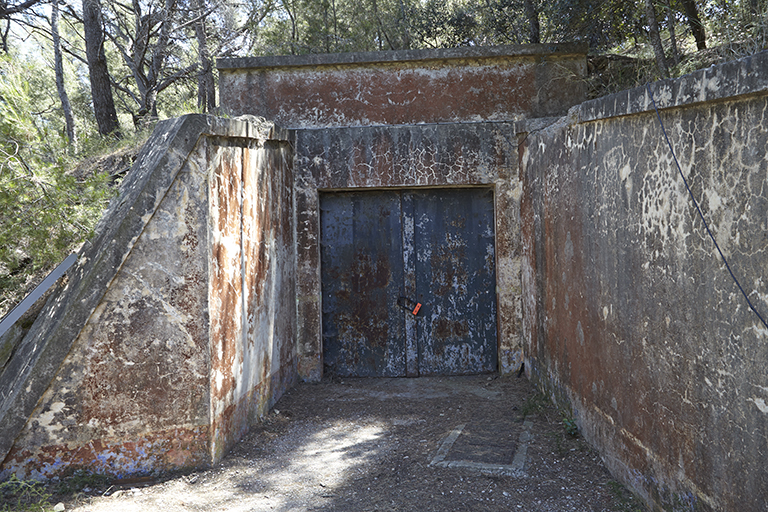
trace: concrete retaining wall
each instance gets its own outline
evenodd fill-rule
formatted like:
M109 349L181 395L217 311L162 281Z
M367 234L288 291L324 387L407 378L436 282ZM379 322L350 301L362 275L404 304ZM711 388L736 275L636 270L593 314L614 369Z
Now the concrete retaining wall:
M333 127L474 121L508 121L528 117L543 117L563 114L571 106L585 99L586 44L552 44L422 50L230 59L218 60L222 109L235 115L248 114L263 116L286 128Z
M612 472L658 507L692 510L763 510L768 499L768 431L765 427L768 416L768 330L750 309L725 268L694 207L664 139L647 91L641 88L582 104L554 126L527 135L521 150L522 197L524 336L527 341L526 368L532 377L574 415L584 436L599 449ZM763 316L768 319L768 72L768 52L748 59L704 70L680 79L654 84L651 89L678 159L714 235L750 299Z
M19 477L59 475L80 467L97 472L125 476L212 464L296 379L292 186L293 182L288 134L261 119L229 120L193 115L160 123L122 185L120 197L99 226L95 240L84 248L66 283L53 296L0 378L1 388L12 392L2 397L2 474L16 473Z

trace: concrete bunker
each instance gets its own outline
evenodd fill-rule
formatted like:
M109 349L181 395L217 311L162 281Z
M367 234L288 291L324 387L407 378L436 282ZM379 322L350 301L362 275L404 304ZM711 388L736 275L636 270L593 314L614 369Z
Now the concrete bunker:
M697 194L758 308L768 308L766 216L768 53L584 103L585 47L570 45L534 46L220 60L222 104L230 114L252 116L234 121L195 115L162 123L147 145L118 202L3 371L0 443L4 474L51 476L77 466L122 476L212 464L294 381L318 381L323 375L322 205L325 198L373 194L397 196L401 209L413 192L483 190L492 193L497 336L496 370L512 373L524 362L529 377L573 415L582 433L600 452L614 474L658 508L679 503L704 510L760 510L766 500L768 384L764 370L768 333L742 304L703 235L659 132L651 93Z
M411 191L444 190L443 195L463 190L488 190L492 214L484 229L494 233L495 280L482 291L496 293L496 317L484 323L499 336L492 370L513 371L521 365L519 207L520 187L515 124L533 116L556 116L584 98L578 79L586 73L585 47L578 45L531 46L233 60L220 62L222 107L243 119L228 120L193 115L160 123L123 185L121 195L78 260L0 375L2 390L0 448L3 475L50 477L79 468L122 476L211 465L298 379L317 381L323 374L319 196L370 190Z
M520 286L519 200L522 188L518 173L517 134L524 123L563 115L570 106L585 100L586 45L561 44L322 55L219 60L222 107L233 114L250 114L269 118L295 132L295 187L299 376L307 381L319 380L323 373L323 330L320 213L319 196L343 191L388 190L397 191L483 187L493 191L495 250L495 284L497 341L495 369L502 372L517 371L522 362Z

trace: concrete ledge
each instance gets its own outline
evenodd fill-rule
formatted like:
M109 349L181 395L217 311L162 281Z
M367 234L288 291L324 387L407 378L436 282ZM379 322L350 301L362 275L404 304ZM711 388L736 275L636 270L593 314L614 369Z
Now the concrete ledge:
M554 54L561 55L587 55L589 45L582 43L561 43L559 44L512 45L488 47L467 47L436 49L338 53L332 54L317 54L217 59L217 68L230 70L264 68L296 67L307 66L324 66L379 63L480 58L517 57L521 56L542 57Z
M701 103L709 103L746 95L768 94L768 50L752 56L700 70L676 79L667 79L651 84L651 91L659 109L669 109ZM643 113L653 111L653 104L645 86L641 86L597 99L585 102L576 107L578 115L578 122L584 122Z

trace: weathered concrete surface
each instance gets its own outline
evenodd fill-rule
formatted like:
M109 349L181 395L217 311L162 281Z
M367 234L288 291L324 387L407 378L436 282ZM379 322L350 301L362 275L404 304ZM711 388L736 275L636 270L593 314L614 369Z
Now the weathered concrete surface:
M564 114L569 107L586 99L586 91L582 79L586 73L586 44L552 44L339 54L219 60L221 102L224 112L264 116L287 128L330 127L473 121L506 121L529 117L540 117Z
M300 377L311 382L320 379L323 371L319 218L319 193L342 189L485 186L495 189L499 365L501 372L517 371L523 359L520 342L520 298L519 203L521 190L517 173L517 141L513 124L516 120L563 114L569 107L585 99L586 44L556 44L407 51L228 59L218 61L223 110L233 113L266 116L281 125L296 129L295 192L297 283L297 333Z
M213 454L216 461L245 432L252 421L263 414L296 378L295 323L295 285L292 174L291 170L292 154L286 141L239 143L235 141L227 152L221 151L208 157L212 171L210 183L211 211L211 301L216 304L211 320L211 338L214 349L211 354Z
M573 411L583 435L600 450L611 471L655 506L674 506L700 510L763 510L768 499L768 431L765 427L768 413L768 331L750 310L721 261L694 208L652 111L643 88L574 107L571 116L544 130L528 134L521 149L524 328L526 367L533 379ZM765 153L768 140L768 53L651 87L659 103L676 106L660 113L680 163L714 235L750 299L764 316L768 314L768 158ZM739 96L727 97L721 88L732 83ZM700 99L711 99L708 91L720 91L713 102L701 104Z
M218 459L253 419L295 379L293 269L291 225L290 184L293 180L287 150L287 134L262 120L237 121L194 115L160 123L124 182L119 200L98 227L96 240L85 248L64 289L53 296L26 338L2 375L2 389L12 391L2 401L2 474L15 473L21 477L57 475L77 467L122 476L211 464ZM260 211L244 223L242 214L245 203ZM255 296L266 285L272 292Z
M765 67L768 60L764 53L700 70L677 79L667 79L654 84L654 99L658 108L662 109L723 101L739 96L760 94L768 91L768 76L765 72ZM653 111L653 104L645 88L641 87L626 90L596 101L589 101L579 105L578 112L579 120L583 122Z
M360 127L314 130L296 130L295 188L297 243L297 280L299 375L307 381L319 380L322 375L322 331L319 217L319 195L322 191L393 187L453 187L482 186L493 188L495 193L496 266L499 338L499 368L504 373L517 370L522 361L520 297L519 200L521 191L517 165L517 142L514 123L465 123L444 125Z
M192 123L175 120L164 124L163 131L154 133L139 156L144 165L135 169L130 179L125 182L120 199L108 214L111 221L98 227L96 237L83 250L80 264L68 272L69 281L61 290L54 294L0 377L0 387L3 391L0 427L0 456L5 457L44 392L47 388L89 317L103 296L109 283L146 224L145 215L154 210L175 177L175 173L153 173L154 168L166 165L174 170L180 168L183 156L189 153L198 139L190 134L200 129ZM169 147L179 149L167 151Z

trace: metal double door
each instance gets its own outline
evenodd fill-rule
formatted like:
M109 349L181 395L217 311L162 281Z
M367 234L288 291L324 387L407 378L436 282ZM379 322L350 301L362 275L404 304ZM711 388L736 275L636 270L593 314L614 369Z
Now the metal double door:
M341 376L380 376L459 375L491 372L497 370L497 330L493 190L484 188L394 190L325 193L320 196L323 350L325 371Z

